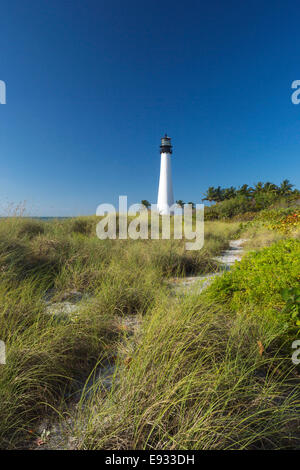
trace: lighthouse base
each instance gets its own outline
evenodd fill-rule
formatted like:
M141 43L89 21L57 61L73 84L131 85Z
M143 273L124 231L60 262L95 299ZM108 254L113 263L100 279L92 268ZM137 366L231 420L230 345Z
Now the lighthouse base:
M161 205L158 207L157 208L159 215L174 215L174 208L172 204L171 208L168 204L164 204L166 205Z

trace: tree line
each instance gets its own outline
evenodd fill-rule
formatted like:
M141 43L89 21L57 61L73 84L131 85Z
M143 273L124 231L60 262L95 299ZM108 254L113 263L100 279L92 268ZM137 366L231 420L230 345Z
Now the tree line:
M262 183L264 182L258 182L252 187L247 184L244 184L238 188L233 186L224 188L220 186L216 187L211 186L207 190L202 201L214 202L218 203L226 200L233 199L239 196L243 196L250 201L255 199L258 196L265 195L283 197L293 195L300 195L300 191L297 189L293 189L294 185L286 178L279 186L270 182ZM147 200L142 200L141 203L149 209L152 204ZM177 200L176 205L183 208L185 202L182 200ZM195 205L194 202L189 202L193 207L194 209Z
M266 194L271 194L279 196L288 196L293 194L300 195L300 190L294 189L294 185L290 183L289 179L285 179L279 186L273 183L269 182L264 183L262 182L257 183L252 187L245 184L238 188L236 188L233 186L227 188L223 188L219 186L215 187L211 186L207 190L202 201L216 202L220 202L240 196L244 196L250 200L255 198L257 195Z
M150 208L151 204L148 200L142 200L141 203L143 205L148 209ZM186 203L182 200L177 200L176 203L177 206L183 208L185 204ZM192 202L188 202L188 204L192 205L193 208L195 208L195 204Z

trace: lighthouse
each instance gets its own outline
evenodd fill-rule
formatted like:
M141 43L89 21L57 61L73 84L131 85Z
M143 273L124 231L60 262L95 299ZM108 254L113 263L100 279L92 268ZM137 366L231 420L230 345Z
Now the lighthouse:
M171 166L171 159L172 151L171 138L166 135L161 139L160 151L161 157L160 175L158 195L157 208L161 215L166 215L170 213L170 207L174 204L173 187L172 183Z

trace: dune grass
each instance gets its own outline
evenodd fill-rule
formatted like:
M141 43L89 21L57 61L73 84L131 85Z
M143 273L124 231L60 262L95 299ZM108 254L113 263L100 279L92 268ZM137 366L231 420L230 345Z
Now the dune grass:
M90 400L89 406L80 408L74 419L75 426L72 432L78 449L300 449L300 436L298 430L300 422L300 393L299 372L291 360L291 344L298 334L292 319L286 314L280 313L283 309L283 302L279 295L282 286L295 286L299 281L299 241L287 240L246 258L229 273L216 280L207 291L199 295L187 295L184 299L171 302L169 297L160 297L144 319L141 335L120 350L117 369L110 393L100 393L98 389ZM276 267L279 278L274 283L274 274Z
M64 395L67 389L71 392L76 385L75 380L85 379L88 370L93 367L101 353L108 347L113 348L119 336L116 323L112 315L104 311L93 310L87 315L82 314L75 323L46 314L42 293L35 280L25 280L13 289L1 282L1 303L0 326L1 338L6 344L7 356L5 365L0 366L0 438L1 448L13 448L23 443L25 437L31 437L29 431L33 429L34 421L50 411L49 407L55 405Z
M109 390L99 381L93 393L84 394L76 407L69 407L67 417L73 416L67 428L66 442L71 437L75 449L260 449L299 448L299 375L290 358L290 340L297 332L281 312L284 303L279 296L279 287L293 287L298 281L297 266L299 243L294 235L271 235L267 244L261 227L229 222L206 222L205 227L205 245L201 251L186 252L184 241L164 240L99 240L95 235L96 217L86 217L46 222L17 218L0 219L0 339L7 343L7 365L0 365L0 448L30 448L39 423L52 414L55 409L60 412L73 403L75 394L99 363L111 360L116 365L113 383ZM253 255L255 266L247 260L214 282L210 289L200 295L190 294L181 299L170 295L167 278L203 274L220 269L214 257L228 247L228 240L239 236L252 238L254 248L270 244L275 253L260 251L263 263ZM78 296L74 310L64 315L53 314L52 307L73 296ZM121 319L136 316L141 323L138 333L132 336L125 327ZM267 309L262 296L263 288L269 292ZM280 282L272 281L276 270L281 273ZM246 296L247 278L251 281ZM267 269L273 258L275 265Z
M232 316L227 310L205 303L194 297L190 297L181 303L169 305L168 300L152 309L151 317L146 317L140 342L120 356L112 389L108 395L97 391L91 399L88 407L83 407L75 417L73 435L76 439L76 448L83 449L261 449L299 448L299 408L300 402L299 381L295 385L294 367L291 362L279 349L272 349L272 345L282 339L282 330L268 321L257 322L247 315ZM262 341L264 350L261 355L258 341Z
M228 237L238 231L238 225L228 228L224 234L213 225L207 230L205 249L200 252L186 252L183 241L119 240L98 240L95 231L97 218L89 217L46 222L17 217L0 219L0 339L6 342L7 356L7 365L0 365L0 448L23 448L34 434L36 424L63 400L72 395L102 357L112 357L116 355L123 332L120 328L120 319L126 315L144 315L151 310L166 288L164 279L171 276L183 276L190 273L204 273L218 268L212 258L228 246ZM50 306L62 301L74 293L84 297L76 305L77 312L59 316L51 313Z

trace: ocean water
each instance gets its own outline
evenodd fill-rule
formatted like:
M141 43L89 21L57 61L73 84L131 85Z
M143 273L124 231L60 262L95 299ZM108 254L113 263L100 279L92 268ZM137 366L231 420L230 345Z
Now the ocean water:
M69 216L58 216L56 217L52 216L46 217L48 216L22 216L22 219L31 219L47 221L56 220L63 220L72 218L74 217ZM11 216L0 216L0 219L9 217ZM73 216L75 217L77 216Z
M32 217L27 217L33 219L48 221L55 220L63 220L68 219L73 217L70 216L61 216L53 217L55 216L45 217L41 217L36 216Z

